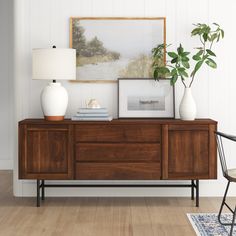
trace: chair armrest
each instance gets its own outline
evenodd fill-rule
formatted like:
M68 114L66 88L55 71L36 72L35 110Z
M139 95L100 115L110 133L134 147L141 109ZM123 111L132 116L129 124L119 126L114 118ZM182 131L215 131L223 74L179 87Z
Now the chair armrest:
M217 135L225 138L236 142L236 136L229 134L224 133L216 131L215 134Z

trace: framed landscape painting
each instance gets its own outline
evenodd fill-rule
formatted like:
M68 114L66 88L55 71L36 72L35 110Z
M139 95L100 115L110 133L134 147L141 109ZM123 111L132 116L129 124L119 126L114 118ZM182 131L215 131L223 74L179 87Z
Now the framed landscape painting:
M78 82L117 82L117 78L148 78L152 77L152 49L159 44L165 44L166 40L166 22L164 17L152 18L90 18L70 17L70 47L76 49L77 64L76 77ZM160 60L161 64L165 63L165 58Z
M170 79L159 79L159 81L155 81L154 79L138 78L119 78L118 81L118 117L121 118L174 118L175 114L174 93L174 86L170 85Z

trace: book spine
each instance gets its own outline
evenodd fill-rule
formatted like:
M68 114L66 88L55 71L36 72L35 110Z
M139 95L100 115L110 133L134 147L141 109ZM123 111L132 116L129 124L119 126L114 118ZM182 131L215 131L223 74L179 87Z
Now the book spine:
M97 118L93 117L90 118L86 117L77 117L73 116L71 119L75 121L111 121L112 119L112 117L103 117L105 118L99 117L95 117Z
M106 113L78 113L74 116L79 117L108 117L110 116Z
M107 109L79 109L79 112L77 113L87 113L85 114L91 113L95 113L93 114L98 113L108 113Z

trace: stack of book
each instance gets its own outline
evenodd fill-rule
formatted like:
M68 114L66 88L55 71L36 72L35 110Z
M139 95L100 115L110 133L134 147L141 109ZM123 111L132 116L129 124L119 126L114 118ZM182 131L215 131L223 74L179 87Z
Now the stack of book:
M80 108L78 113L74 116L73 115L72 120L83 121L111 121L112 119L111 115L110 117L106 108Z

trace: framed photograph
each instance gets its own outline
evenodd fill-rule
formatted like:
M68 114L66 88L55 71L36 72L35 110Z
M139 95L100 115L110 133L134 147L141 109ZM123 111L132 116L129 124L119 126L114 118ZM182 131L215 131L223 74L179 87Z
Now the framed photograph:
M77 82L117 82L117 78L148 78L152 77L152 70L151 66L152 62L152 50L156 45L166 43L166 20L164 17L152 18L90 18L70 17L70 47L76 49L77 65ZM165 63L165 58L162 58L159 63Z
M160 79L158 82L153 79L137 78L133 79L125 78L119 78L118 81L118 117L121 118L174 118L175 114L174 95L174 86L170 85L170 79Z

